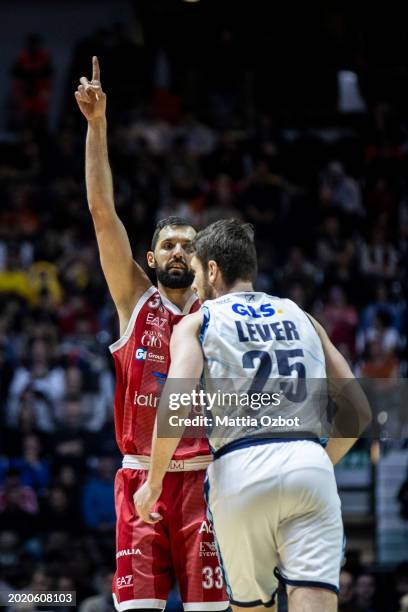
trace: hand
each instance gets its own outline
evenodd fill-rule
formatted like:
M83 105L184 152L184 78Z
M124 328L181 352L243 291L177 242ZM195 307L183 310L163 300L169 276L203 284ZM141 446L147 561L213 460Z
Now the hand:
M135 493L133 498L136 511L142 520L147 523L154 524L160 521L163 517L157 512L152 512L153 508L160 497L162 491L162 487L152 487L149 482L145 482L139 490Z
M92 80L90 81L85 77L80 78L80 84L77 91L75 93L76 100L81 111L88 121L88 122L105 117L106 111L106 95L102 90L100 79L100 71L98 59L95 55L92 59Z

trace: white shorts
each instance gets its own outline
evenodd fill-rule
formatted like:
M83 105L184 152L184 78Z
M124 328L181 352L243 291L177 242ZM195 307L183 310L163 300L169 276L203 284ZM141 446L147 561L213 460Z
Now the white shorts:
M340 503L332 464L325 450L317 443L305 440L261 443L234 450L219 457L207 468L206 493L209 515L214 525L219 551L231 602L237 606L273 605L279 582L294 586L326 588L338 594L340 567L342 558L343 532Z

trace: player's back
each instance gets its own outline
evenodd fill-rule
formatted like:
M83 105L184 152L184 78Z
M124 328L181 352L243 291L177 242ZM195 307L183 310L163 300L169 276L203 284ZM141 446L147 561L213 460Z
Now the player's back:
M320 441L327 405L325 357L319 335L310 319L293 301L255 292L229 294L203 304L204 316L201 338L205 361L205 392L216 395L218 388L238 391L232 410L223 394L212 406L212 422L208 432L214 458L207 470L206 497L233 597L241 606L262 603L269 606L280 583L305 587L314 586L337 593L343 534L339 499L332 464ZM242 406L239 399L246 397L250 401ZM273 398L276 393L280 401L275 404ZM283 425L275 423L281 417ZM261 396L266 396L263 406Z
M324 354L320 339L311 321L303 310L292 301L253 291L228 294L217 299L205 302L202 307L204 316L201 338L205 361L204 377L206 392L214 393L221 388L230 392L234 390L249 397L251 402L245 411L235 405L230 414L251 416L259 418L263 415L271 416L279 414L287 419L299 417L298 431L320 434L322 429L322 414L326 406L326 397L322 397L322 387L325 383L326 374ZM264 430L270 435L271 427L264 429L261 424L255 428L240 426L224 428L214 427L210 437L210 444L215 451L233 439L253 434L261 435ZM276 403L271 404L267 397L265 405L254 404L254 393L259 402L261 393L270 394L277 392ZM226 402L220 401L214 405L211 416L224 415L228 412ZM275 428L278 432L292 430L282 425Z

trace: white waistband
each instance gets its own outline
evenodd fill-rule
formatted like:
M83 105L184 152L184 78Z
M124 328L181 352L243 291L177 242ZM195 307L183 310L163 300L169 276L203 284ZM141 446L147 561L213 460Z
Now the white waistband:
M172 459L166 472L175 472L192 471L205 470L212 461L211 455L205 455L203 456L199 456L189 459L182 460ZM122 462L122 466L123 468L148 470L150 466L150 456L134 455L124 455Z

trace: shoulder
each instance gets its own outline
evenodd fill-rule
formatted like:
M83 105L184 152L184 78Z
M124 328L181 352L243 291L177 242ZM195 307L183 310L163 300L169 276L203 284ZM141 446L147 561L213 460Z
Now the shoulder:
M186 335L190 335L192 334L197 335L199 330L200 329L204 319L204 314L201 309L196 312L185 316L174 326L172 336L172 341Z

